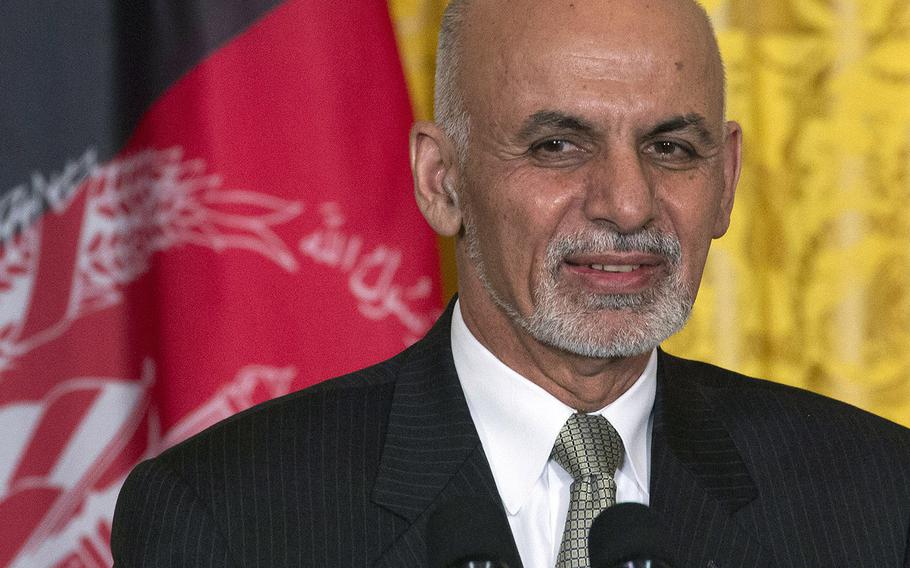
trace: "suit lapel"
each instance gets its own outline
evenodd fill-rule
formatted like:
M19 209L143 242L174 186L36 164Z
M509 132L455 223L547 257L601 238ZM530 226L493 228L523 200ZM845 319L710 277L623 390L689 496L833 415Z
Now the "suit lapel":
M658 389L655 404L652 443L651 506L670 520L671 537L681 557L680 561L684 566L717 568L765 566L770 563L760 545L735 519L735 513L757 499L757 491L750 474L726 427L717 418L699 384L686 368L684 362L660 351L658 367Z
M456 496L482 496L501 503L492 474L471 417L454 367L450 343L450 331L452 303L427 336L404 354L393 396L380 466L372 494L373 501L408 522L408 527L397 537L375 566L418 566L426 564L425 526L435 504ZM658 369L658 385L652 441L651 507L670 518L671 537L683 566L714 568L752 567L769 566L768 557L759 544L735 519L735 513L757 499L757 489L727 429L716 417L698 382L691 376L683 361L660 351ZM513 541L513 556L519 556Z
M420 566L426 564L425 530L427 518L436 503L458 496L483 496L501 504L488 461L485 456L458 380L451 351L450 330L453 301L425 338L407 352L396 382L380 466L372 493L373 501L407 521L409 526L379 560L376 566ZM517 558L517 547L512 543Z

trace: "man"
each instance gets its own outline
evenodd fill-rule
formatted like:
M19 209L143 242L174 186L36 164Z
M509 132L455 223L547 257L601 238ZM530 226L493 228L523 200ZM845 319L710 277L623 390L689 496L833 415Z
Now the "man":
M710 242L727 231L740 164L741 127L724 119L723 69L705 12L689 0L456 1L447 9L441 40L437 81L437 122L413 127L411 153L418 204L434 230L456 238L460 296L425 339L390 361L252 409L137 467L118 500L112 543L118 565L425 566L427 519L440 504L456 496L484 495L501 504L524 566L585 566L587 550L575 555L580 483L590 483L599 500L644 502L665 518L668 544L680 566L910 566L910 433L897 425L815 395L666 355L655 347L683 325L695 298ZM570 457L575 420L604 432L614 458L608 474L574 474Z

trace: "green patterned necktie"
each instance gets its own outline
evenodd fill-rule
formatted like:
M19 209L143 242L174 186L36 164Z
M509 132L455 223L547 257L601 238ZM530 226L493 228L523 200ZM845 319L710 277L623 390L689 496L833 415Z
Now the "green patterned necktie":
M570 504L562 540L555 568L587 568L589 564L588 546L587 539L593 520L606 508L615 504L616 495L615 472L622 464L624 454L622 440L609 422L603 416L578 413L570 416L557 437L551 457L574 478L570 491Z

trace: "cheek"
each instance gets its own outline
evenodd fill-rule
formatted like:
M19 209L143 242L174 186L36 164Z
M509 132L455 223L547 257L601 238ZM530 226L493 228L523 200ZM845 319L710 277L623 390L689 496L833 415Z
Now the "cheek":
M494 175L487 176L478 187L483 188L482 193L478 192L478 203L486 212L485 216L491 222L495 223L500 232L538 239L552 236L553 229L559 222L570 199L569 184L553 179L553 174L524 168L507 169L503 168ZM531 244L515 242L514 245Z
M720 191L714 189L715 185L705 180L705 176L690 172L681 172L681 177L686 183L664 184L658 188L659 228L673 232L679 238L683 253L683 260L687 271L700 273L714 234L717 219L720 212ZM675 181L680 182L679 176Z
M571 202L571 193L566 191L569 184L556 182L535 172L514 171L498 176L491 176L484 179L483 192L475 194L476 225L487 267L488 275L498 287L509 289L511 295L519 299L530 294L537 284L544 269L547 245L557 232Z

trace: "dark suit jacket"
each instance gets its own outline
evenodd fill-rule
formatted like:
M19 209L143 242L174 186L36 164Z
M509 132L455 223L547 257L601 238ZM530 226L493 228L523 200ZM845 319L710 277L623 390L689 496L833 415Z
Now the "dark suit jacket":
M485 495L499 501L492 475L460 388L450 349L450 308L424 340L389 361L258 406L228 419L135 468L122 488L114 520L112 545L116 566L204 566L413 567L426 565L425 527L428 515L441 500L460 495ZM670 523L669 541L685 567L910 567L910 431L851 407L800 390L745 377L708 365L676 358L660 352L652 445L651 504Z

